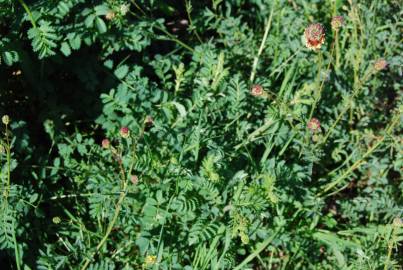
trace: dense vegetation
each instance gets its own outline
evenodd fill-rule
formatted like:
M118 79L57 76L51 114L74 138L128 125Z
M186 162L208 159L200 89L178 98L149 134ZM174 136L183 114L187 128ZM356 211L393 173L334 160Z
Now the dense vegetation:
M0 146L1 186L0 231L0 261L12 269L381 269L401 269L403 252L399 244L403 241L402 120L402 13L400 0L199 0L0 0L0 113L2 117Z

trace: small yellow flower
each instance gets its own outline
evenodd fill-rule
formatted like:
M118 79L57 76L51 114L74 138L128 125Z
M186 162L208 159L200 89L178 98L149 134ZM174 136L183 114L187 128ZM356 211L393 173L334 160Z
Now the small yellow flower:
M157 261L157 257L154 255L147 255L145 259L145 264L148 266L154 265Z
M56 216L52 218L52 222L55 224L59 224L61 221L60 217Z
M4 115L2 118L2 122L4 125L8 125L10 123L10 119L8 115Z

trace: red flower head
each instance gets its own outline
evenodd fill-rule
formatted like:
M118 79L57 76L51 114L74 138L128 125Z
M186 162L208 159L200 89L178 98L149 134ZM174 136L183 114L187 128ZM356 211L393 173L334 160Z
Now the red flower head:
M120 130L120 134L122 138L128 138L130 135L130 131L128 127L122 127Z
M307 124L308 129L309 129L314 132L317 132L320 128L320 121L318 119L314 118L312 118Z
M102 148L107 149L110 147L110 141L107 139L103 139L101 145L102 143Z
M387 62L385 59L381 58L382 59L379 59L375 62L374 67L376 71L380 71L386 68L388 63Z
M343 27L344 22L344 18L341 16L336 16L334 17L333 17L331 21L331 25L333 30L338 30L342 25Z
M325 40L325 31L323 26L319 23L315 23L310 25L305 29L304 36L306 44L306 47L312 50L316 50L320 49Z
M260 85L256 84L257 85L253 85L250 91L253 96L262 96L264 92L263 89L264 88Z

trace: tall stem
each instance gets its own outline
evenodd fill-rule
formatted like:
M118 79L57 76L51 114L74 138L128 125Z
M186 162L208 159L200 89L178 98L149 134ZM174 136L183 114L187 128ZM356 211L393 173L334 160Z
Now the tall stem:
M256 73L256 71L259 59L264 49L265 45L268 35L271 25L274 8L275 7L272 7L271 12L268 19L263 37L260 47L257 54L254 59L254 60L250 77L250 82L253 83Z

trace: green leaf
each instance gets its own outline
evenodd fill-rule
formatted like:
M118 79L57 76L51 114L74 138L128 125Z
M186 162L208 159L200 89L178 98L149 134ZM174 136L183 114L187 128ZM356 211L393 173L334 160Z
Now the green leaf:
M3 57L2 57L6 65L11 66L13 64L14 60L13 56L11 52L10 52L7 51L3 53Z
M78 34L74 33L67 35L71 49L76 50L78 50L81 46L81 38Z
M94 20L96 16L93 14L89 14L91 15L87 16L84 22L85 26L88 28L92 28L93 26Z
M119 79L123 79L127 74L129 70L128 66L126 65L122 65L118 67L114 72L115 76Z
M96 26L98 30L99 33L105 33L107 31L107 27L104 21L99 17L98 16L95 20Z
M71 50L69 44L66 42L64 42L61 44L61 48L60 49L62 53L66 56L69 56L71 54Z
M187 113L185 107L181 104L177 102L173 101L170 103L173 104L175 106L179 113L182 118L186 116Z

